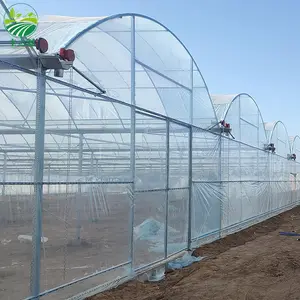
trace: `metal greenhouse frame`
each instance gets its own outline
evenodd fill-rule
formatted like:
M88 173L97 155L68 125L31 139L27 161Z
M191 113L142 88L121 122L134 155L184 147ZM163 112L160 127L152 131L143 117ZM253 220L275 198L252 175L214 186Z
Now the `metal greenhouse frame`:
M0 51L0 151L2 190L0 201L1 247L0 269L4 272L0 287L0 297L18 299L79 299L116 285L146 271L159 268L189 250L250 226L297 205L300 199L298 178L300 150L299 137L290 138L283 123L265 124L255 99L247 94L210 96L205 82L194 59L180 40L166 27L152 18L137 14L129 13L100 18L81 18L50 16L40 22L35 38L45 38L49 45L48 54L38 53L32 48L10 47L8 34L3 30ZM57 54L61 48L74 50L76 58L71 64Z

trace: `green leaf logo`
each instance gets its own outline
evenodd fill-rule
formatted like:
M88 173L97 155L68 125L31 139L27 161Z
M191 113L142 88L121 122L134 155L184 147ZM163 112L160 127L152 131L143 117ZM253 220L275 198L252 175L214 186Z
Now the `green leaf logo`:
M10 15L11 19L14 19L15 17L15 12L14 8L11 8L10 11Z
M5 13L4 18L4 26L7 31L13 36L18 38L27 37L31 35L36 31L38 24L38 16L36 12L30 5L21 3L23 4L16 4L12 6L8 9L10 14Z

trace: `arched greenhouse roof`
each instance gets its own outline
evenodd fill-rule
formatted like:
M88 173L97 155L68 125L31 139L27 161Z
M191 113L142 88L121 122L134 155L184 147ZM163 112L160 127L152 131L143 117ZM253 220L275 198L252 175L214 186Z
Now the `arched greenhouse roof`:
M249 94L219 95L210 96L205 82L193 57L176 35L165 26L150 17L138 14L125 13L107 17L82 17L48 16L42 18L34 37L45 37L49 43L49 53L57 52L62 46L74 49L76 54L75 67L98 85L105 89L107 95L127 104L134 104L139 107L189 123L202 128L209 128L223 118L231 125L233 134L238 140L261 148L267 139L278 142L284 131L281 125L268 131L269 125L265 126L258 105ZM130 108L107 101L97 101L82 92L72 90L72 96L77 98L72 103L72 128L83 130L87 127L104 127L109 133L100 138L103 149L113 143L120 149L130 144ZM3 71L0 81L1 99L0 115L5 122L5 129L20 127L34 129L36 86L36 77L15 70ZM52 128L59 124L60 128L67 128L69 97L70 92L69 88L47 81L46 116L46 128ZM30 134L13 134L2 131L0 138L1 149L20 147L27 149L34 149L34 136ZM65 72L65 80L89 90L97 91L97 89L81 76L72 72ZM47 134L45 138L46 149L67 143L64 135ZM23 47L0 46L0 54L24 54L27 50ZM89 148L99 140L99 135L85 133L84 145ZM282 145L277 148L284 154L289 147L289 143L284 136L284 150ZM132 82L135 78L135 103L132 103ZM3 41L11 38L4 29L0 34ZM137 119L137 124L143 124L148 121ZM22 155L29 157L25 150ZM134 77L131 71L134 66ZM152 137L151 142L157 142Z
M151 18L137 14L119 14L108 17L78 18L58 16L48 16L41 19L33 38L43 37L49 41L49 53L57 52L62 47L72 48L76 53L75 67L106 91L106 95L125 103L130 104L204 128L208 128L218 122L206 84L192 56L182 42L165 26ZM101 159L94 153L104 151L111 152L106 159L121 158L121 152L130 149L130 124L131 112L129 107L95 98L77 90L72 90L59 84L47 81L46 110L45 159L50 164L54 160L65 161L67 153L55 154L56 149L66 149L68 145L78 149L80 132L83 132L83 148L89 150L96 159ZM33 162L34 152L34 131L24 133L23 129L34 130L35 120L36 77L16 70L1 70L2 74L0 80L1 100L0 113L5 124L0 127L0 149L6 152L18 149L18 159L23 158ZM69 81L78 86L94 91L99 91L80 75L74 72L65 71L64 81ZM145 147L151 143L159 146L162 138L157 135L145 136L138 138L138 147ZM136 124L142 128L164 126L153 119L137 116ZM0 54L27 54L26 49L22 47L1 46ZM9 34L4 30L0 32L2 40L11 40ZM135 77L135 103L132 103L132 81ZM101 128L102 134L88 132L95 128ZM76 161L78 155L75 148L72 157ZM72 131L73 135L68 142L67 133ZM180 138L176 138L176 144L180 145ZM59 129L59 133L53 133L53 129ZM13 160L13 155L9 153L9 159ZM73 100L70 105L70 93Z
M291 147L291 152L292 154L296 154L296 160L300 161L299 160L300 156L300 138L297 134L295 137L290 137ZM300 169L297 163L293 167L293 173L299 173Z
M290 139L288 133L288 132L285 126L281 121L277 121L277 122L265 124L265 129L269 132L268 136L269 142L274 144L276 148L276 153L284 157L288 157L286 156L291 153L291 148Z
M49 53L58 51L62 47L68 47L74 49L76 54L75 66L107 91L107 95L127 103L131 103L131 79L130 75L132 47L131 42L131 18L135 17L135 57L136 105L161 114L205 128L216 122L216 115L204 80L193 58L180 40L165 26L151 18L137 14L121 14L108 17L93 17L83 18L56 16L49 16L42 18L34 37L45 37L49 43ZM10 53L18 54L26 53L25 47L1 47L0 54ZM86 81L75 82L81 86L91 88ZM9 35L5 31L1 35ZM73 81L79 80L78 76ZM116 110L111 106L112 111Z
M291 152L296 154L297 157L300 158L300 138L297 134L295 137L291 137L290 141L291 143Z
M224 120L231 125L233 135L236 139L248 144L258 147L262 148L267 141L266 133L265 131L263 119L259 108L255 100L249 95L245 93L234 95L216 95L212 96L212 101L213 101L217 116L219 120Z

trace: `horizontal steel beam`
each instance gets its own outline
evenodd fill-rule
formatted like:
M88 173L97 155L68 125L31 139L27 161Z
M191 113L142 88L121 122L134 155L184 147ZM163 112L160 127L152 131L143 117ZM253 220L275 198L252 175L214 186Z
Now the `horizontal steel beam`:
M97 97L101 96L101 93L97 93L81 87L59 79L46 75L45 74L45 78L49 81L56 82L54 83L60 84L63 86L69 87L69 88L77 90L94 96ZM6 58L8 59L3 58L5 59L0 60L0 64L2 65L7 65L6 69L15 69L20 71L34 76L38 76L38 73L35 71L29 69L31 68L26 68L19 65L8 60L10 59ZM35 65L34 59L33 61L33 65ZM5 68L4 66L2 67Z
M67 135L68 134L121 134L125 133L129 134L131 131L130 125L128 128L115 127L109 128L93 128L89 127L83 128L70 128L72 129L65 128L61 128L45 129L45 134L59 134L59 135L63 134ZM0 134L13 135L27 134L27 135L31 134L35 134L35 129L27 128L9 128L5 129L0 129ZM151 134L153 133L157 134L158 133L162 133L166 134L166 128L164 127L153 128L141 127L137 127L136 130L137 133ZM171 131L171 133L184 133L188 134L187 128L178 128Z
M154 69L148 65L136 59L135 62L141 66L145 69L146 69L151 72L154 73L159 76L176 85L177 86L190 92L192 91L192 89L182 84L166 75L158 71L159 70Z
M45 69L68 69L72 66L73 62L69 62L61 59L57 54L40 54L35 57L33 57L27 54L13 54L15 55L7 54L2 54L0 57L0 69L2 70L15 69L11 65L16 65L21 68L27 69L28 70L32 69L34 70L38 69L39 60Z
M125 153L130 152L130 147L121 147L123 148L115 147L105 147L101 148L102 144L97 144L97 147L93 148L83 148L83 153ZM214 147L204 147L199 145L199 146L193 148L193 155L196 159L198 157L204 159L218 159L213 155L218 150ZM0 143L0 153L34 153L35 151L34 147L31 148L26 145L9 145L14 148L8 148L8 145L3 144L2 146ZM57 147L53 148L46 145L45 149L45 153L78 153L80 147L73 145L73 148L64 148L68 145L63 145L59 148ZM248 158L252 158L261 161L268 161L268 156L266 155L257 157L256 154L258 150L250 148L242 148L241 157L243 159ZM136 146L136 153L147 152L151 153L154 152L161 152L162 154L166 152L166 148L160 147L155 146L151 147L151 142L149 147L143 147L139 145ZM183 154L188 152L188 148L181 145L177 145L172 143L170 149L171 152L180 152L183 156ZM227 159L236 159L237 149L235 148L229 148L230 154ZM274 155L275 159L278 157ZM250 154L253 153L253 156ZM263 151L260 153L264 153Z
M83 149L83 153L109 153L113 152L117 153L122 152L130 152L130 148L100 148L101 146L99 143L98 148L91 148ZM198 155L204 159L214 158L214 156L207 155L207 153L212 153L216 152L216 148L212 147L211 148L201 147L193 147L193 155ZM3 149L0 149L0 153L34 153L36 149L32 148L26 148L26 144L24 148L20 147L16 149L17 145L12 149L4 148L5 145L2 145ZM45 147L45 153L78 153L79 148L49 148ZM136 152L166 152L166 148L162 147L141 147L137 144ZM170 147L170 151L177 152L188 152L188 148L181 146ZM243 153L245 153L253 152L256 153L257 149L249 149L245 148ZM229 159L236 159L235 153L232 153L229 157ZM258 158L253 156L256 159L267 160L267 156ZM238 150L235 148L230 148L231 151ZM198 150L202 153L197 153ZM202 154L205 153L206 155ZM243 160L243 154L242 155Z

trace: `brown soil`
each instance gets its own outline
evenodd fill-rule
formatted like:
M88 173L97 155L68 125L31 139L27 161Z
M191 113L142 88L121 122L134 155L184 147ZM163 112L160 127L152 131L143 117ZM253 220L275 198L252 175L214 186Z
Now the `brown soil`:
M135 281L124 284L116 289L87 299L88 300L96 300L139 299L144 300L157 299L161 300L165 299L180 300L190 299L213 300L233 299L248 300L259 299L282 300L300 299L300 241L296 241L298 237L284 236L279 235L279 231L295 231L300 233L300 206L252 227L197 249L194 254L207 258L184 269L167 273L165 280L155 284L151 283L142 283Z

